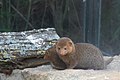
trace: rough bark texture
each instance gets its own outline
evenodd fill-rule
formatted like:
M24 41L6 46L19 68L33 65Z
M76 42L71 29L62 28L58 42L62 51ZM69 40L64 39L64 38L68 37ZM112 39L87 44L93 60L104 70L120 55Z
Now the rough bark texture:
M11 70L18 68L21 69L28 67L33 67L47 63L49 61L44 60L43 58L45 50L52 46L59 37L56 32L54 28L46 28L48 29L43 29L27 31L19 32L8 32L0 33L0 72L2 72L8 74L8 71L10 74Z

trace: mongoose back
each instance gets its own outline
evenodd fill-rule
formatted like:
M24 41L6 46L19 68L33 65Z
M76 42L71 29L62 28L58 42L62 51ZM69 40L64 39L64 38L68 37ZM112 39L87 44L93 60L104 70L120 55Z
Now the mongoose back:
M50 61L52 67L56 69L66 69L66 64L61 60L57 54L56 49L55 51L55 46L52 47L46 50L44 58L45 59Z
M105 66L105 61L104 61L102 53L98 48L91 44L87 43L80 43L74 44L72 40L70 38L64 37L62 38L60 38L56 44L55 47L56 45L56 51L58 55L60 58L61 59L62 59L65 64L66 64L67 68L72 68L70 69L74 68L89 69L93 69L97 70L96 69L98 70L105 69L106 65Z

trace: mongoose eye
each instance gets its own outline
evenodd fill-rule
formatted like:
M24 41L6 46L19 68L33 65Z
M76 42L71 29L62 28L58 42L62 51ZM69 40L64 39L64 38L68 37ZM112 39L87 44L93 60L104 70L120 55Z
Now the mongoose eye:
M64 50L67 50L67 48L64 48Z
M60 48L57 49L60 50Z

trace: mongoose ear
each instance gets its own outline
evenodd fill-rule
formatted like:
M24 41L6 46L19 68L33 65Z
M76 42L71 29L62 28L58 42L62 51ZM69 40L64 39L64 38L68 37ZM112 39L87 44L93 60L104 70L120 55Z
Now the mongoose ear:
M48 54L50 52L47 50L46 49L45 54Z
M46 50L44 57L44 59L47 59L48 57L48 51Z
M54 46L56 49L56 46L58 42L55 42Z
M68 43L71 47L73 44L70 40Z

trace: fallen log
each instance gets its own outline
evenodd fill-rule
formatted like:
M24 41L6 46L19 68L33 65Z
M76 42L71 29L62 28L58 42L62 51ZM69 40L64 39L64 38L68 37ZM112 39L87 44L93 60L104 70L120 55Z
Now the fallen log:
M42 29L34 30L19 32L6 32L0 33L0 72L2 72L6 74L12 71L12 70L17 68L18 69L23 69L25 68L38 66L43 64L47 64L49 61L43 59L44 53L45 55L45 50L52 46L57 40L58 38L59 40L59 37L56 32L54 28L49 28L45 29Z

